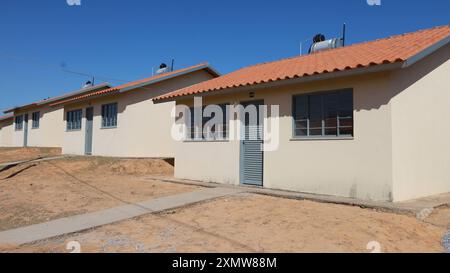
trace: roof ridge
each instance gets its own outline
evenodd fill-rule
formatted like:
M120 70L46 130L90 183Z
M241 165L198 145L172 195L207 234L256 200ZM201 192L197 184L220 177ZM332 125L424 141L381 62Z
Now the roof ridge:
M265 65L278 62L287 61L289 60L306 58L311 56L315 56L322 55L326 53L333 52L353 47L360 46L381 41L393 39L406 36L424 32L436 29L445 28L450 28L450 25L442 25L440 26L436 26L431 28L423 29L418 30L401 34L397 34L382 38L375 39L352 44L347 46L327 50L318 52L313 54L308 54L297 56L293 56L266 62L259 63L249 66L243 67L231 72L224 75L224 76L245 69Z
M189 95L212 91L278 81L309 76L369 67L378 65L398 63L406 60L428 48L438 49L434 45L441 41L447 41L450 36L450 25L443 25L401 34L393 35L383 38L357 43L344 47L323 51L317 53L300 56L295 56L252 65L241 68L226 74L221 77L198 83L158 97L154 99L156 101L164 99Z

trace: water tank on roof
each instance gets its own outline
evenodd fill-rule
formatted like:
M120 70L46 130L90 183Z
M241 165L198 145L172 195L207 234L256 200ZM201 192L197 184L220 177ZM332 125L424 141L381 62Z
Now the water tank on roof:
M92 85L94 84L90 81L87 81L82 87L82 88L86 88L94 86Z
M325 40L325 37L322 35L316 35L313 40L314 42L311 47L310 49L310 53L314 53L322 51L336 48L343 47L344 43L342 38L336 38Z
M168 72L171 70L167 64L163 63L162 63L159 68L156 72L158 74L160 74Z

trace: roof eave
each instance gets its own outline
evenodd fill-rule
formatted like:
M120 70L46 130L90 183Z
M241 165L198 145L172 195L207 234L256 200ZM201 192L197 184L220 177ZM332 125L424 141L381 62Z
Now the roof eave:
M294 84L310 82L322 80L326 80L336 78L366 74L393 70L402 68L404 66L404 62L399 62L359 68L347 70L328 73L324 73L320 74L290 79L271 82L238 87L222 89L222 90L209 91L205 92L169 98L157 99L152 100L156 103L161 103L180 100L183 100L199 96L203 97L210 96L220 95L239 92L252 91L256 89L262 89Z
M170 74L169 76L141 83L140 84L120 89L120 93L124 93L128 91L143 87L152 84L154 84L168 80L191 73L202 70L206 70L214 76L219 78L220 74L220 73L215 70L215 69L211 67L207 63L205 64L188 70L182 71L178 72L180 73Z
M55 97L35 103L29 104L28 105L16 106L12 108L4 110L3 113L8 114L8 113L12 113L16 111L23 110L31 109L37 107L47 105L51 104L57 101L58 101L87 92L94 91L98 89L105 88L109 88L112 86L108 83L103 83L94 86L82 89L69 93L65 95Z
M413 56L407 59L402 67L403 68L409 67L427 57L440 49L450 43L450 36L447 36L446 38L439 41L433 45L427 48Z

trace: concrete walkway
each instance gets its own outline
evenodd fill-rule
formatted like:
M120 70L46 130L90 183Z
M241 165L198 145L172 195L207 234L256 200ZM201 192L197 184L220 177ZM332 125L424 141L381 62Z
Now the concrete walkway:
M59 219L40 224L0 232L0 246L16 246L63 235L82 231L124 220L151 213L160 212L193 204L229 195L232 195L244 192L239 189L217 187L204 189L197 191L155 199L140 203L121 206L97 212Z
M180 179L164 177L147 177L147 179L176 183L201 186L214 188L215 187L223 187L231 189L239 189L245 192L250 193L260 194L278 197L327 203L339 204L356 206L401 214L413 215L422 220L429 216L433 209L441 206L450 205L450 193L448 193L402 202L392 203L394 202L371 201L361 200L343 197L315 194L295 192L282 190L276 190L264 188L245 186L227 185Z

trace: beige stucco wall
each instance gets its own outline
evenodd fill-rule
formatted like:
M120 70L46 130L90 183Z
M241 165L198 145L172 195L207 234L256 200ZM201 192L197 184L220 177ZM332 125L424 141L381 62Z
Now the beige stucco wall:
M264 153L264 186L268 188L281 189L375 200L392 200L392 163L390 109L389 100L391 96L389 86L390 74L377 74L311 83L306 83L257 91L254 100L263 99L267 105L280 105L280 144L278 150ZM292 140L292 95L298 94L339 89L354 88L354 117L355 135L353 140ZM239 184L239 159L240 149L239 140L230 142L178 142L176 146L176 162L175 175L180 178L235 184ZM205 98L206 104L227 102L236 103L250 100L247 91L239 94Z
M174 157L174 141L171 137L170 130L172 123L171 112L175 103L154 104L151 98L212 78L208 72L202 70L156 84L116 95L112 95L71 105L65 106L65 112L77 109L83 109L83 118L81 131L64 132L63 153L83 155L85 151L85 121L86 108L90 106L94 107L93 136L93 155L125 157ZM101 129L101 106L109 103L118 103L118 127L111 129Z
M62 147L64 127L63 114L63 107L58 107L56 108L48 106L44 106L37 108L25 111L18 111L13 114L16 116L28 114L28 147ZM13 129L12 137L13 147L22 147L24 143L24 130L17 131ZM40 121L39 128L35 129L32 129L32 112L40 112Z
M12 119L8 119L10 120L0 121L0 147L13 147L12 138L14 128L13 125L13 121Z
M398 71L392 75L392 88L396 94L392 100L393 161L394 193L394 201L400 201L435 194L450 192L450 82L450 44L429 57L407 69Z

